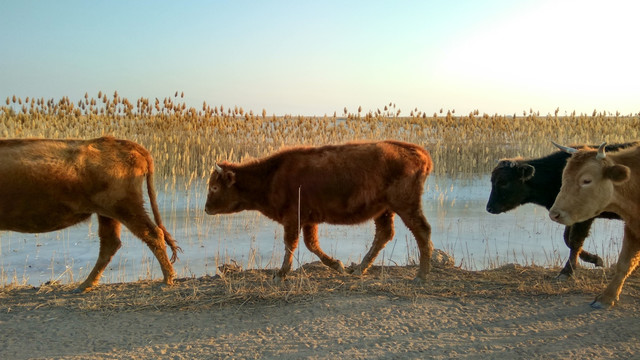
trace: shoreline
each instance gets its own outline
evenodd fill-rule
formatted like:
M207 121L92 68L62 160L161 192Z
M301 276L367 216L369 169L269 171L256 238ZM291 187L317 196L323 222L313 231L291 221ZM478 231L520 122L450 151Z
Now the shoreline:
M0 288L0 321L2 325L0 357L15 359L37 358L54 359L112 359L119 358L152 359L233 358L324 359L349 356L356 359L373 358L424 358L445 359L453 357L469 359L560 358L629 358L640 350L635 334L640 316L640 280L637 274L631 275L624 287L619 304L609 310L592 310L588 304L604 287L612 273L612 269L577 269L575 278L567 281L554 280L560 268L527 267L507 265L494 270L469 271L454 267L434 267L424 287L411 284L417 266L374 267L363 277L339 274L314 261L294 271L283 285L276 286L270 281L273 270L230 271L222 277L181 278L172 287L162 288L154 281L101 285L87 294L72 294L73 285L16 286Z

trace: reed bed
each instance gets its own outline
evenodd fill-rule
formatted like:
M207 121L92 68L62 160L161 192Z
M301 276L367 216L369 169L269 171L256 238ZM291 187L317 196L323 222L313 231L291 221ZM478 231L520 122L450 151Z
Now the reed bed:
M498 159L518 154L527 157L541 156L554 150L549 140L567 144L580 143L622 142L639 138L640 115L600 112L558 115L559 111L545 115L530 110L518 115L481 114L477 110L465 115L456 115L454 110L440 110L431 114L415 109L406 116L391 103L373 111L351 113L345 108L342 116L285 116L268 115L264 109L258 114L239 107L211 106L203 102L202 108L187 107L182 94L160 99L141 98L133 102L121 97L115 92L112 96L99 92L95 98L85 94L84 98L72 102L67 96L57 100L52 99L8 97L0 110L0 137L88 138L107 134L136 141L148 148L154 157L159 175L165 178L180 178L193 179L207 177L214 161L236 161L263 156L285 146L303 145L318 145L358 140L395 139L420 144L429 150L435 163L435 173L448 175L454 178L467 177L490 172Z
M157 187L172 195L163 200L170 203L171 213L164 220L174 234L176 226L175 203L187 193L186 200L202 204L204 183L215 161L241 161L266 155L286 146L332 144L358 140L395 139L420 144L430 151L435 165L434 173L452 179L469 179L489 173L499 159L513 156L536 157L555 151L549 140L567 144L578 143L624 142L639 139L640 114L625 115L594 111L590 114L559 114L559 110L545 116L530 110L517 115L481 114L477 110L465 115L456 114L454 110L442 110L429 114L414 108L407 116L391 102L380 109L363 113L361 108L352 114L345 108L342 114L319 116L268 115L266 109L257 114L239 107L211 106L205 103L199 108L187 107L183 94L157 99L140 98L133 102L119 96L117 92L110 96L99 91L96 97L85 96L77 100L10 97L0 107L0 136L4 138L88 138L109 135L139 142L151 152L155 161ZM219 219L206 220L202 210L184 217L185 228L194 229L183 241L202 242L202 236L218 225ZM27 284L27 279L20 280L19 269L5 272L4 264L0 264L0 284ZM51 274L51 281L65 280L71 283L84 276L68 269L61 273ZM494 259L487 248L488 268L496 268L504 263L504 259ZM439 189L435 190L442 209L444 201L454 203L456 199L445 198L446 189ZM261 262L251 248L246 268ZM232 261L222 254L216 254L215 266ZM269 268L275 268L282 257L279 253L267 263ZM558 266L563 260L556 257L546 262ZM141 278L150 278L150 262ZM434 224L444 223L445 211ZM613 253L617 251L603 248L602 254ZM416 257L408 254L407 265ZM476 267L459 259L468 268ZM120 272L124 280L125 265Z

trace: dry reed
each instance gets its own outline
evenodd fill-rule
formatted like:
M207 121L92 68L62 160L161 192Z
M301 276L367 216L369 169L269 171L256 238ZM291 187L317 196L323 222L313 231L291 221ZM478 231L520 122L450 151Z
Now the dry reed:
M455 111L440 111L429 116L416 108L406 117L400 117L401 111L392 103L380 109L363 114L361 106L354 115L345 108L344 117L329 116L317 117L293 116L268 116L264 108L259 116L240 107L212 107L204 102L200 109L189 107L182 101L183 95L152 100L141 98L133 102L114 93L111 98L100 91L96 100L87 94L75 103L66 96L59 100L28 97L25 101L15 96L6 99L6 106L0 107L0 137L88 138L108 134L139 142L150 150L156 160L158 172L166 179L180 177L188 179L207 177L214 160L238 161L248 158L264 156L284 146L338 143L355 140L396 139L421 144L430 151L436 166L435 173L448 175L455 178L484 174L490 171L498 159L518 155L529 157L541 156L554 150L549 141L554 140L563 143L581 143L622 142L639 138L640 118L637 114L624 116L604 112L588 114L558 116L558 109L551 115L542 116L532 110L524 111L522 116L481 114L477 109L467 115L454 116Z

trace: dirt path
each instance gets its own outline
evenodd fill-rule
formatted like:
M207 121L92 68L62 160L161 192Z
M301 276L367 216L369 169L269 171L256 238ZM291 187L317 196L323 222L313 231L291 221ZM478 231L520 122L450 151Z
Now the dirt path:
M85 359L212 359L223 358L246 359L328 359L343 358L366 359L450 359L618 358L627 360L640 352L639 331L640 327L640 282L635 274L623 291L621 303L611 310L592 310L588 305L608 274L600 270L580 270L577 280L559 283L552 279L556 270L510 267L484 272L469 272L453 268L435 270L429 283L423 289L408 282L416 268L405 267L377 269L363 279L335 274L316 264L311 264L287 281L286 286L276 287L269 282L269 271L247 271L229 275L224 279L204 278L183 280L170 289L160 290L148 282L103 285L90 294L68 294L70 286L0 289L0 359L46 358Z

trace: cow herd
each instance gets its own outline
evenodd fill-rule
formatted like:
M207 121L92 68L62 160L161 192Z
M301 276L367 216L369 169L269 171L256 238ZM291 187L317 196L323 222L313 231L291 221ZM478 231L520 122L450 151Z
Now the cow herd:
M238 164L225 162L215 164L209 180L205 212L212 215L255 210L284 226L285 259L273 280L282 281L290 270L301 231L305 246L327 266L341 273L364 274L384 247L394 237L394 216L398 216L415 237L419 253L419 268L414 282L424 283L430 270L432 249L431 228L422 211L421 201L425 180L434 167L429 153L420 146L400 141L374 141L312 147L296 147L285 149L263 158ZM86 140L18 139L0 140L0 230L37 233L59 230L86 220L94 213L98 216L100 246L98 258L88 278L77 287L78 292L88 291L98 284L100 276L120 246L120 229L123 224L149 247L161 266L165 285L172 285L176 275L172 265L181 250L163 225L156 201L153 180L154 164L149 152L134 142L107 137ZM526 203L541 205L548 209L551 220L565 225L564 240L570 251L569 258L560 273L559 278L571 277L579 259L602 267L602 258L581 249L595 217L624 220L624 235L615 275L603 293L592 303L593 307L611 307L617 302L624 282L640 262L640 221L636 217L640 210L640 142L611 145L567 147L555 144L560 150L542 158L530 159L517 158L501 160L491 174L491 192L485 209L492 214L504 213ZM360 264L346 269L341 261L328 256L318 245L318 224L357 224L372 219L375 224L375 233L372 245ZM145 181L154 223L145 210L142 186ZM167 245L172 251L171 259L167 254Z

